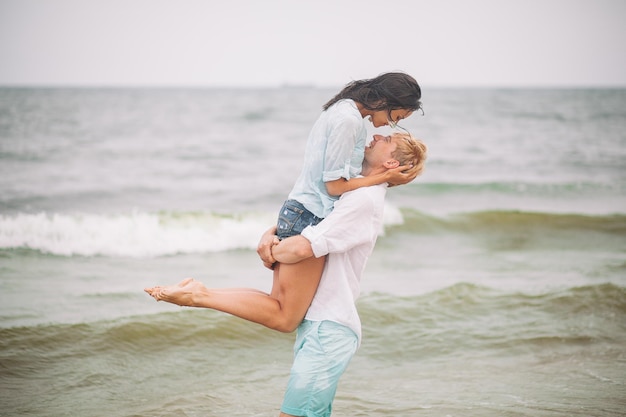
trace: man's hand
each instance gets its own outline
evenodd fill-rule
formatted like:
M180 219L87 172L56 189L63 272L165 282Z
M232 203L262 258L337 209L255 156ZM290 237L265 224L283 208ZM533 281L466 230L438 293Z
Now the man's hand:
M276 226L273 226L264 233L261 238L257 247L257 253L260 257L265 267L273 270L274 266L276 262L272 255L272 247L280 242L276 234Z

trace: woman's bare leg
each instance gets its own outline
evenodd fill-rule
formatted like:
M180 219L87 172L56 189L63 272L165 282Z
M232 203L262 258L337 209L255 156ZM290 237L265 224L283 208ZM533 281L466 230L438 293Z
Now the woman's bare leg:
M201 283L192 279L187 279L176 285L149 288L145 290L158 301L164 301L183 306L209 308L228 313L282 332L290 332L295 330L304 317L314 295L320 280L326 257L318 258L312 257L295 264L277 264L274 270L274 280L271 294L267 294L258 290L246 288L214 289L207 288Z

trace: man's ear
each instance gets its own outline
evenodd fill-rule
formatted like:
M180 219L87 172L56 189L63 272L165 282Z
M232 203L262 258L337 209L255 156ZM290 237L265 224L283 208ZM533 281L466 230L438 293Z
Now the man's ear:
M390 169L396 168L400 166L400 165L399 161L394 159L389 159L391 160L387 160L384 164L385 168Z

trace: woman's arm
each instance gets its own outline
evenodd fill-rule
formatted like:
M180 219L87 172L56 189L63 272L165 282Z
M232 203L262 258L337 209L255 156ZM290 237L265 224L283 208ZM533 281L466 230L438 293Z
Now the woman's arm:
M344 194L345 192L352 191L358 188L386 183L397 185L405 184L415 179L417 175L417 173L406 174L402 172L412 167L404 165L396 168L390 169L383 173L350 179L340 178L336 180L327 182L325 183L327 191L331 196L338 196Z

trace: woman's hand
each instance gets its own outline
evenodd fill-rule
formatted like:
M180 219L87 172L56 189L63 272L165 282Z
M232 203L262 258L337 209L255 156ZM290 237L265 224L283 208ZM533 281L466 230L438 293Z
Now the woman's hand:
M388 182L390 186L401 185L406 184L412 181L416 178L418 174L418 170L411 170L412 165L404 165L396 168L389 169L385 174ZM407 170L409 172L402 172Z
M273 270L274 266L276 262L272 255L272 247L280 242L276 234L276 226L274 226L269 229L262 235L257 247L257 253L261 259L265 267Z

